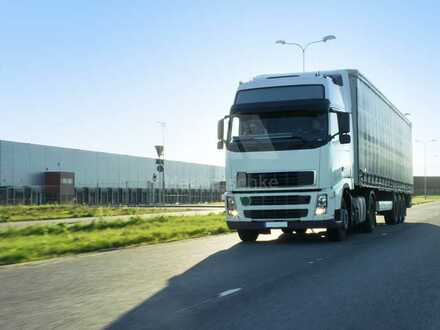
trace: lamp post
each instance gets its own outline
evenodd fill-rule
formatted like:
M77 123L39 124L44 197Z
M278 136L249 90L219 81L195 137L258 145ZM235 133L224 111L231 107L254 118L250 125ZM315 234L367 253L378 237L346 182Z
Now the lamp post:
M424 140L426 141L416 139L415 142L423 144L424 148L424 198L426 201L427 197L427 147L428 143L438 142L437 141L436 139Z
M161 201L163 205L165 202L165 152L164 154L165 148L165 135L166 123L161 121L157 121L157 124L159 124L161 128L162 138L162 148L157 148L157 146L156 145L156 150L158 154L159 159L162 158L162 162L161 167L162 165L161 174L162 179L161 186Z
M303 72L305 72L306 63L305 54L307 48L313 44L319 43L321 42L325 42L336 39L337 38L333 35L327 35L322 38L322 39L310 42L304 45L298 43L292 42L287 42L284 40L278 40L277 39L276 44L287 45L292 45L296 46L300 48L302 52L302 62Z

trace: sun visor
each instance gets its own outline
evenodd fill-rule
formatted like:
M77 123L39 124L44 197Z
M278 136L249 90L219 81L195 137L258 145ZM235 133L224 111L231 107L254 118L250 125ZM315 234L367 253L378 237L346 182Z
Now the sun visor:
M299 111L326 112L329 110L330 104L329 100L325 99L309 99L307 100L281 101L282 102L266 102L252 103L236 104L231 107L231 114L261 113L276 112Z

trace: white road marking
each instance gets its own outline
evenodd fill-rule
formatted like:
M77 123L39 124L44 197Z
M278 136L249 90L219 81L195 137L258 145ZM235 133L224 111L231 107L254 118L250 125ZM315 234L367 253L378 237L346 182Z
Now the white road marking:
M239 288L234 288L236 289L232 289L224 291L219 294L219 297L223 297L229 295L230 295L239 291L243 289Z

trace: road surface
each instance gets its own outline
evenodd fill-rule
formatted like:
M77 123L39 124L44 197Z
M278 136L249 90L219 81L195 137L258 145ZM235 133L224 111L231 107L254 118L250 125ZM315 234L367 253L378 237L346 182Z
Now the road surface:
M339 243L328 242L318 234L309 234L304 238L277 233L263 237L255 244L241 244L235 234L231 234L158 245L140 247L0 268L0 329L47 329L56 328L79 329L368 329L440 329L440 202L415 207L409 211L408 223L396 226L380 225L373 234L354 234L347 241Z

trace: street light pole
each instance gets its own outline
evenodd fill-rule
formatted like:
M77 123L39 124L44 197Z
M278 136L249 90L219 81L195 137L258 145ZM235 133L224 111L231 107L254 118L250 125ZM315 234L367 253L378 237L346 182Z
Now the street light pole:
M420 140L416 140L416 143L420 143L423 144L424 156L424 198L426 201L427 197L427 147L428 143L438 142L437 141L436 139L432 139L430 140L424 141Z
M162 155L163 165L162 163L163 168L161 174L162 172L162 176L161 195L161 201L163 205L165 202L165 134L166 122L158 121L157 120L157 124L159 124L161 128L162 138L162 147L163 145L162 151Z
M297 46L302 52L302 66L303 72L305 72L306 64L306 59L305 55L307 48L313 44L319 43L321 42L325 42L336 39L337 38L333 35L328 35L319 40L310 42L304 45L298 43L292 42L287 42L284 40L278 40L277 39L276 44Z

